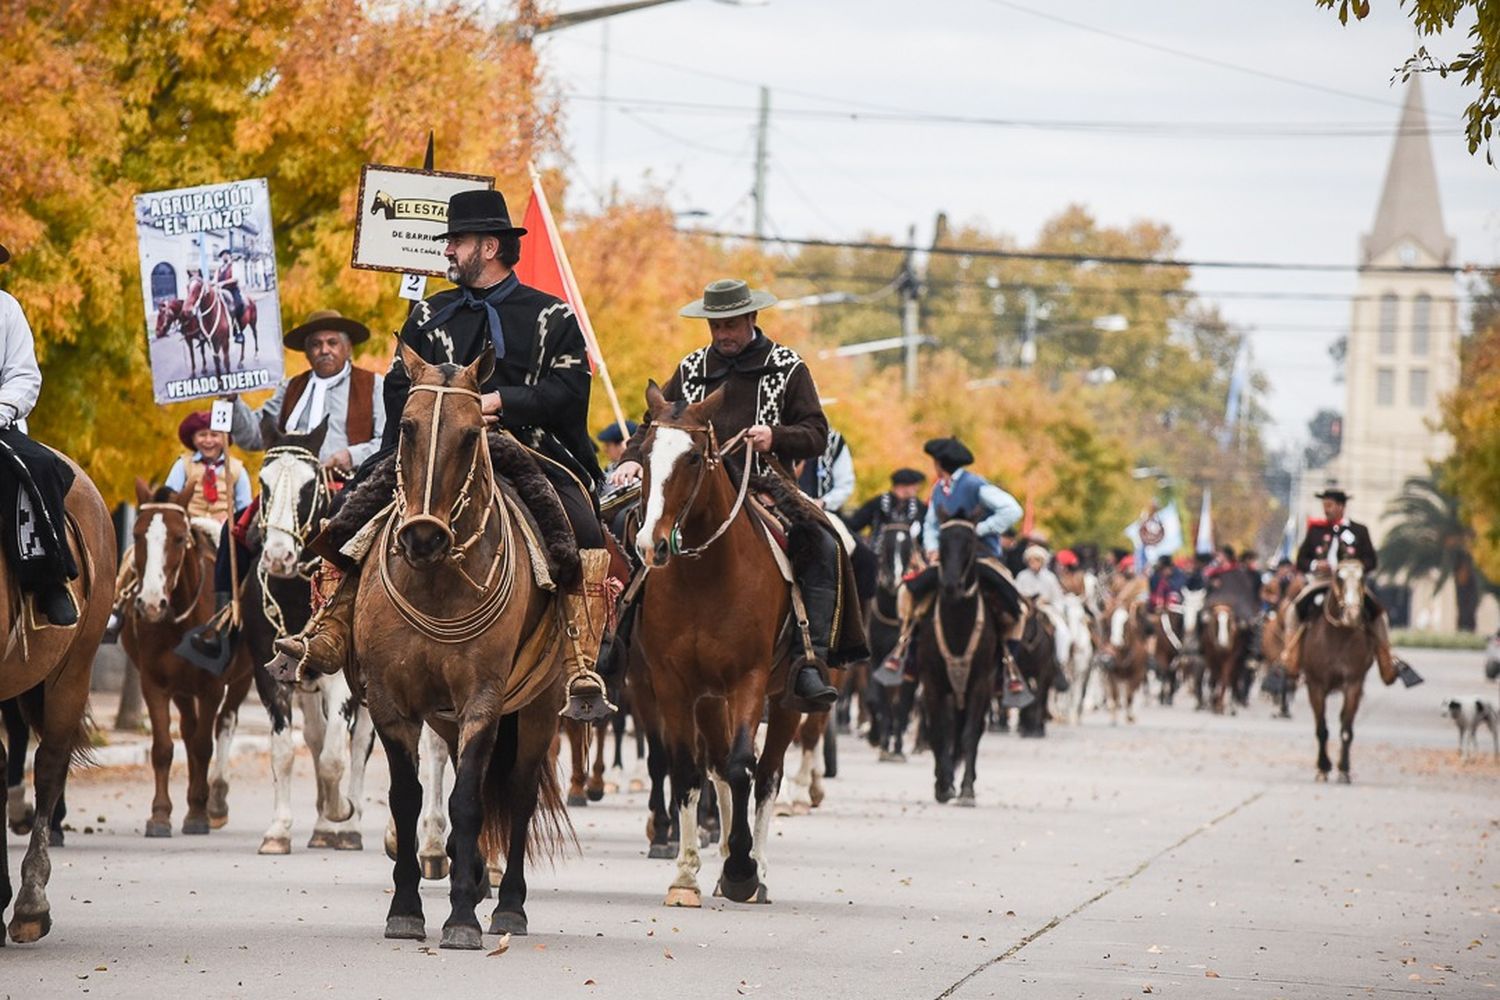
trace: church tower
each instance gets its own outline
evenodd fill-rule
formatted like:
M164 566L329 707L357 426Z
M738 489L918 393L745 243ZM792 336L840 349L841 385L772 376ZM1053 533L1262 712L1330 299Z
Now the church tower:
M1377 546L1388 529L1384 510L1408 477L1428 474L1428 463L1446 457L1452 442L1439 428L1441 399L1454 390L1459 379L1459 321L1455 276L1418 269L1453 266L1457 247L1444 228L1419 74L1410 80L1373 227L1359 247L1359 273L1348 339L1342 451L1337 464L1341 484L1354 498L1351 515L1369 525Z

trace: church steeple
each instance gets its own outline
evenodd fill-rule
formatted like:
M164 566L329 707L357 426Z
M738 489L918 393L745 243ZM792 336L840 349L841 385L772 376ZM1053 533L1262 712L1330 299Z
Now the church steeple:
M1363 240L1361 263L1366 264L1410 240L1438 264L1450 264L1455 244L1443 225L1437 180L1428 133L1429 124L1421 91L1420 74L1414 74L1410 81L1372 232ZM1400 263L1414 263L1404 259Z

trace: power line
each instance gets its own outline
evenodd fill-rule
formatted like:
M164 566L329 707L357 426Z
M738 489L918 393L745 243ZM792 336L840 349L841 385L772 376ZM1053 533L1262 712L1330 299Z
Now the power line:
M943 256L1116 266L1305 272L1401 274L1411 275L1428 274L1453 275L1467 273L1490 273L1500 271L1500 265L1485 265L1406 267L1400 266L1252 261L1192 260L1166 258L1149 258L1104 254L1017 251L943 246L928 247L906 244L782 237L757 237L751 234L682 228L675 230L680 234L696 237L784 244L794 246L863 250L899 253L916 252Z

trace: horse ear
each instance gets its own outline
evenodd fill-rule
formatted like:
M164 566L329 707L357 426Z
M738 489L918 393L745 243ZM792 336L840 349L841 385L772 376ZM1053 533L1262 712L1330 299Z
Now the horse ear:
M493 343L486 343L483 352L473 363L466 367L466 373L474 377L477 385L482 386L493 377L496 361Z
M711 423L723 405L725 396L723 385L710 393L699 403L692 408L695 416L701 419L706 423Z
M403 340L398 340L398 357L412 382L417 382L430 366L413 350Z
M315 455L320 454L327 435L329 424L329 418L326 413L317 426L311 433L306 448Z
M653 419L666 410L669 405L661 389L653 379L648 381L645 395L648 411Z
M275 419L266 414L262 414L260 427L262 442L265 450L275 447L280 443L283 437Z
M153 492L150 486L144 479L137 477L135 480L135 489L138 506L151 502Z
M195 493L197 488L197 483L194 481L189 481L173 498L171 502L179 506L187 507Z

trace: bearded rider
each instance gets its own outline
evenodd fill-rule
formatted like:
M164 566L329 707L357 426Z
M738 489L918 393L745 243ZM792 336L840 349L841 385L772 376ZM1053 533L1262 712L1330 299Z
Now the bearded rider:
M1300 674L1300 649L1308 621L1321 610L1332 582L1334 570L1340 561L1352 559L1362 563L1367 577L1377 569L1378 557L1367 527L1347 518L1346 509L1350 496L1340 488L1331 486L1314 495L1323 503L1324 517L1321 521L1310 521L1307 533L1296 555L1296 568L1309 579L1289 607L1285 626L1287 638L1280 663L1294 681ZM1385 608L1366 587L1363 605L1365 627L1374 641L1376 660L1382 681L1389 687L1399 678L1409 687L1421 682L1421 678L1411 666L1393 654Z
M796 352L769 339L756 324L758 311L777 302L771 293L751 289L745 281L726 279L708 284L702 298L681 309L680 316L707 320L711 343L685 357L662 391L667 401L699 402L712 391L723 388L723 402L713 417L714 434L723 442L743 432L754 453L756 465L762 472L774 469L766 460L774 457L784 469L826 453L829 429L811 373ZM837 701L838 691L828 683L827 670L868 655L866 651L839 648L835 631L841 605L854 599L842 593L844 551L830 525L828 530L810 533L807 544L817 547L807 559L792 559L808 616L810 650L803 650L802 664L788 688L788 701L805 712L824 710ZM641 442L650 425L648 420L632 438L609 481L616 486L638 481L642 471Z
M458 286L419 302L400 333L400 341L430 364L470 365L492 345L496 360L492 376L480 387L482 413L528 447L555 491L576 537L583 570L580 582L562 593L569 697L562 715L588 722L611 711L596 665L607 609L609 561L594 495L601 477L587 427L591 373L583 336L573 311L555 297L521 284L512 269L520 260L520 228L512 225L503 196L495 190L456 193L449 201L448 231L436 238L446 242L447 277ZM350 653L358 574L348 558L328 600L302 635L277 640L277 651L325 673L342 669ZM384 382L386 421L381 453L361 468L371 470L396 449L411 378L397 355ZM332 540L324 540L319 549L327 554Z

